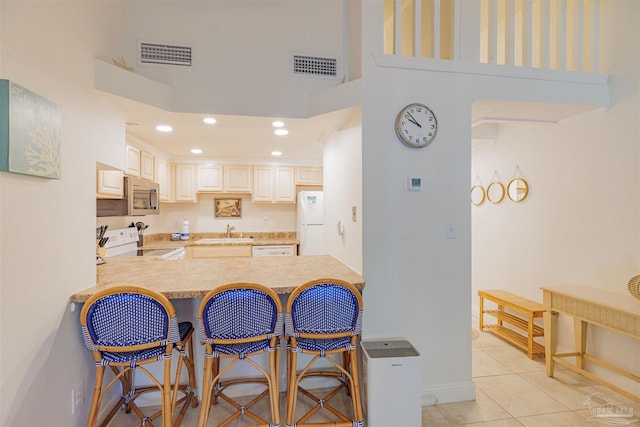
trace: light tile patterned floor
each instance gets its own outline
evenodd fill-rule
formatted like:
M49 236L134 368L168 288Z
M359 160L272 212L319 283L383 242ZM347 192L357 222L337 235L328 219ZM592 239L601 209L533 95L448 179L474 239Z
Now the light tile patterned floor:
M476 386L476 401L426 406L422 408L422 427L469 426L514 427L518 426L535 427L573 427L606 425L586 419L592 414L583 405L585 398L594 393L601 393L608 398L634 409L634 414L640 414L640 405L584 377L562 368L556 368L555 378L546 377L544 358L528 359L525 353L489 333L480 333L478 338L473 341L472 368L474 382ZM189 410L182 424L185 427L197 426L199 408ZM121 413L109 426L125 426L134 424ZM217 411L214 406L207 426L214 426L220 421L216 415ZM229 425L233 427L240 427L252 424L251 420L240 420ZM285 426L285 398L283 394L281 401L282 426ZM268 403L264 400L261 404L264 412L268 414ZM640 421L631 425L640 427ZM387 427L410 427L406 426L382 426ZM319 422L323 417L315 417Z

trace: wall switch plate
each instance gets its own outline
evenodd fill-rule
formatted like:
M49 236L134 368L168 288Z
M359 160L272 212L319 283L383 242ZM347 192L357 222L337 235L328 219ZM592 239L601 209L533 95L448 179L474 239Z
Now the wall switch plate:
M450 223L445 224L445 239L457 239L457 235L456 224L452 222Z

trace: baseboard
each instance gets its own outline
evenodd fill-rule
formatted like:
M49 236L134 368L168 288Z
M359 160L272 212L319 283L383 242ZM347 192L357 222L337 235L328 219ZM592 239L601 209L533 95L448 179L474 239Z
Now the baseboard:
M433 387L422 387L422 405L427 406L446 403L450 403L475 400L475 385L472 380L468 382L447 384L438 385Z

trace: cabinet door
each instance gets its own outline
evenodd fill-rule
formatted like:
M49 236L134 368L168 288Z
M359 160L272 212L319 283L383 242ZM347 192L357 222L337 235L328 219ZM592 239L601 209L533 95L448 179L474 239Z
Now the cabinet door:
M128 145L126 146L125 163L125 169L124 173L131 176L140 177L140 168L141 162L140 151L138 148Z
M121 199L123 196L123 187L124 183L123 176L123 171L117 170L97 170L97 198Z
M323 185L323 175L321 167L295 167L295 185Z
M195 179L195 164L175 164L175 202L196 202Z
M170 200L170 187L171 179L170 172L167 161L163 159L157 158L155 160L155 181L159 186L159 200L165 202Z
M275 194L274 201L279 202L291 202L295 203L296 199L295 183L294 178L294 168L290 167L275 167Z
M198 165L198 177L197 192L223 192L223 182L222 178L223 174L223 170L222 166L216 165Z
M224 166L224 192L241 193L252 193L252 166Z
M252 197L252 202L274 202L274 185L275 181L272 167L268 166L254 166L253 171L254 179Z
M145 151L140 151L140 177L147 180L154 181L154 155L150 153Z

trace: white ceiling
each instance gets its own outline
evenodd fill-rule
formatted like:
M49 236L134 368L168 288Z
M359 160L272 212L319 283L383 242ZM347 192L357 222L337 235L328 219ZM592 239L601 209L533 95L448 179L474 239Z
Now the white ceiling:
M204 114L178 113L170 112L123 98L110 95L126 111L127 133L160 150L170 158L178 160L277 162L301 164L322 164L322 145L326 138L359 115L359 108L347 109L305 119L270 117L214 115L218 123L211 125L203 123ZM527 131L536 127L549 125L599 108L581 105L566 105L485 100L478 100L472 106L472 137L474 141L489 141ZM271 122L277 119L284 122L289 134L285 136L276 136ZM155 128L157 124L169 124L174 128L171 133L159 133ZM189 152L193 148L199 148L204 151L200 156ZM270 155L273 150L282 151L282 156L277 158Z
M126 112L126 133L163 152L171 159L200 160L271 162L276 161L285 163L306 164L322 164L322 145L328 136L337 131L359 114L359 108L346 109L313 117L309 119L226 115L214 115L170 112L141 103L110 95ZM274 135L273 120L282 120L289 133L285 136ZM159 124L166 124L173 127L173 131L169 133L158 132L155 128ZM216 118L217 122L212 125L205 124L202 119L208 116ZM190 153L191 148L199 148L204 151L198 155ZM271 151L282 151L282 157L272 157Z

